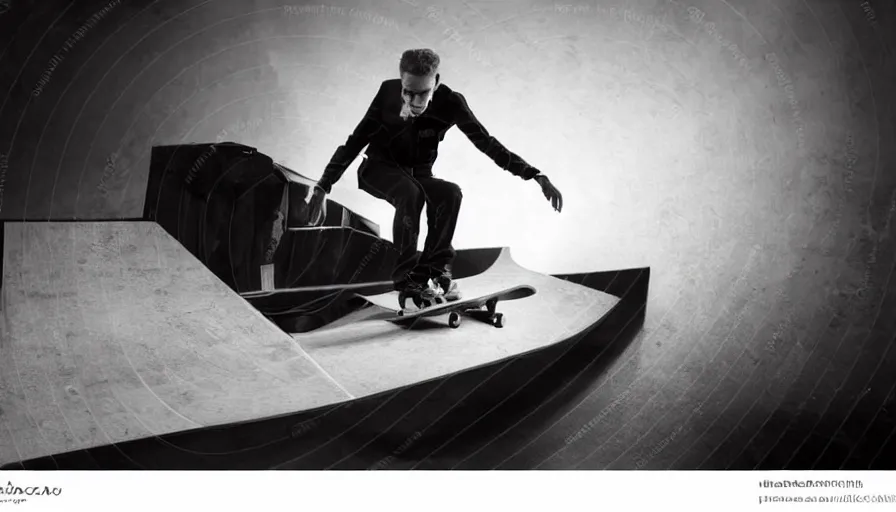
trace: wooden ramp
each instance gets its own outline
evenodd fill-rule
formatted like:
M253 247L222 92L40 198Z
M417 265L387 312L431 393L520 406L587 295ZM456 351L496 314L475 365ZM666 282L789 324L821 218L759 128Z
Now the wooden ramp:
M447 316L423 319L411 330L383 321L362 321L334 328L293 335L303 348L352 395L361 397L408 386L450 375L538 350L568 339L593 325L607 314L618 303L619 298L580 285L525 269L513 262L509 249L504 248L494 264L481 274L458 280L465 296L483 294L517 284L529 284L537 289L535 296L499 303L499 310L506 314L507 325L500 329L481 322L465 321L457 330L447 327Z
M111 223L6 223L3 243L3 317L0 334L0 464L182 431L292 413L352 399L350 394L314 362L302 348L227 287L157 224L150 222Z
M458 329L447 328L446 318L426 319L411 331L384 321L358 321L292 337L281 331L217 278L157 224L151 222L51 223L6 223L3 240L2 321L0 325L0 465L200 429L267 420L247 427L280 422L300 413L450 375L531 352L565 340L595 324L617 304L617 298L574 283L529 271L515 264L506 248L484 273L460 280L464 293L473 294L515 283L529 284L539 291L533 297L500 303L509 320L503 329L469 320ZM371 305L371 310L352 315L357 320L379 309Z

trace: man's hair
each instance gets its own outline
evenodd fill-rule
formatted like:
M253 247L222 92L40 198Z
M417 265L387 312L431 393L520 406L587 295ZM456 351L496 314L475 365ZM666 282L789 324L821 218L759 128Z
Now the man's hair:
M404 52L401 57L399 68L401 73L408 73L417 76L427 76L438 72L440 61L439 57L432 49L411 49Z

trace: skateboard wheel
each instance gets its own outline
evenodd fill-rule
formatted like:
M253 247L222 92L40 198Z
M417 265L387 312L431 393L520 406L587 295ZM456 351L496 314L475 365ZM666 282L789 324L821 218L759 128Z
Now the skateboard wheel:
M458 328L461 322L461 315L456 312L452 312L449 314L449 318L448 323L451 328Z
M493 319L493 325L498 328L503 328L505 324L505 318L503 314L501 313L496 313Z

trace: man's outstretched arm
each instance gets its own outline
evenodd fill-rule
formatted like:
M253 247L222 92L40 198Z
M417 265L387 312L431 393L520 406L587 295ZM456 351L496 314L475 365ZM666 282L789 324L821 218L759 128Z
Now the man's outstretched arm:
M458 127L477 148L491 159L499 166L514 175L526 180L532 179L539 174L539 170L529 164L519 156L506 148L494 137L490 134L472 112L463 95L455 92L458 103L457 119L456 123Z
M382 83L377 93L364 116L347 139L345 143L337 148L326 167L322 176L317 185L329 194L333 185L340 179L350 164L369 143L372 137L380 127L380 113L384 96L384 87Z
M563 202L561 193L550 181L547 177L516 154L510 151L499 142L495 137L491 136L485 128L478 120L472 112L462 94L455 92L458 110L456 123L458 127L476 147L490 158L499 166L514 175L526 180L535 180L540 186L545 197L558 213L562 210Z

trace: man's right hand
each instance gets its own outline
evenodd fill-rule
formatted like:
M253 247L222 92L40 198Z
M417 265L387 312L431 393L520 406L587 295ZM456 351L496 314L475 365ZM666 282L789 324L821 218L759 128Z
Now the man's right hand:
M315 184L309 205L310 209L309 219L310 225L316 227L322 225L326 217L326 193L323 189L316 185Z

